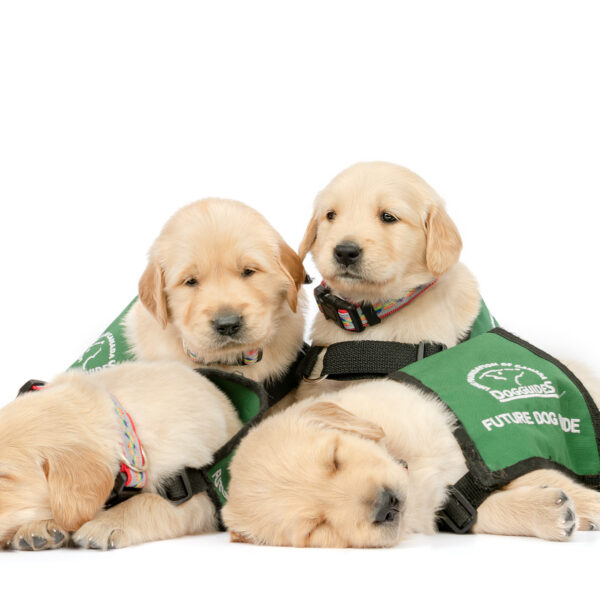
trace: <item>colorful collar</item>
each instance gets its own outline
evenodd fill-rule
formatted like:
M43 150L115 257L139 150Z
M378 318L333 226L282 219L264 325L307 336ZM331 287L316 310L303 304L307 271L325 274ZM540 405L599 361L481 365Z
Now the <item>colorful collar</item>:
M190 349L182 339L183 348L187 356L196 363L208 366L211 365L226 365L233 366L237 365L239 366L256 364L261 361L263 353L261 349L257 349L241 354L235 361L225 362L218 361L212 362L206 362L201 356Z
M319 309L326 319L331 319L340 327L348 331L360 332L364 330L366 326L380 323L381 319L396 312L408 304L436 283L437 278L430 282L416 287L410 290L402 298L378 302L374 304L365 303L355 304L332 294L330 289L324 281L314 289L315 298Z
M125 474L126 478L124 487L131 488L141 488L145 486L147 482L147 463L144 451L131 418L117 399L111 395L110 397L119 421L121 432L121 441L123 452L121 459L121 467L120 471Z

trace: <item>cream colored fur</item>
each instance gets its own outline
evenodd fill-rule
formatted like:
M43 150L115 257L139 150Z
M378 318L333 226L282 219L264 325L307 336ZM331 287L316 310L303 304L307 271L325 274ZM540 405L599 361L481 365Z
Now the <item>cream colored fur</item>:
M175 359L194 367L210 363L224 370L242 372L244 376L261 382L280 376L293 361L302 346L304 319L298 304L303 305L304 297L301 288L306 274L297 255L261 214L240 202L211 198L192 203L175 213L166 224L150 250L148 266L140 281L140 299L127 316L126 329L128 340L136 358L148 360ZM218 338L212 326L212 320L223 310L236 312L244 318L243 328L235 339ZM228 365L242 354L258 348L263 350L262 361L249 365ZM184 350L184 343L201 359L195 362Z
M321 274L334 293L354 303L379 301L402 297L409 289L439 278L436 284L401 310L359 333L346 331L320 313L316 316L312 330L313 345L325 346L343 341L376 340L416 343L427 341L453 346L468 332L479 311L480 297L476 280L466 267L458 261L462 243L456 227L446 212L441 198L424 180L404 167L382 162L356 164L337 175L315 200L314 212L299 250L301 259L310 251ZM363 250L360 262L345 271L334 259L334 246L346 241L354 242ZM332 390L341 384L327 381L301 384L301 397ZM397 218L396 222L386 223L381 220L382 213L388 213ZM321 373L322 363L319 359L313 371L313 378ZM335 216L330 220L327 215L333 212Z
M243 440L232 462L228 502L223 511L224 522L232 533L232 540L271 545L361 547L392 546L410 532L432 534L435 530L435 514L444 502L448 485L455 483L466 471L463 455L453 435L454 421L447 409L433 397L406 385L387 380L377 380L353 385L300 403L264 421ZM600 493L584 487L557 471L539 470L517 479L504 489L492 494L479 508L475 532L539 537L551 540L568 540L577 523L581 529L597 529L600 523ZM401 501L400 517L393 523L373 523L373 505L383 489L392 489ZM583 373L582 380L596 399L600 397L600 384ZM407 469L398 460L407 461Z
M0 410L0 540L18 549L28 546L35 549L60 546L66 542L70 532L77 545L104 549L217 529L214 508L204 493L176 507L155 493L166 480L185 466L201 467L211 462L213 453L238 431L241 424L228 398L210 382L180 362L140 363L125 363L91 374L73 370L61 375L42 390L23 395ZM112 393L132 417L147 458L148 483L141 494L105 511L102 507L110 492L119 469L122 453L120 427L110 397Z

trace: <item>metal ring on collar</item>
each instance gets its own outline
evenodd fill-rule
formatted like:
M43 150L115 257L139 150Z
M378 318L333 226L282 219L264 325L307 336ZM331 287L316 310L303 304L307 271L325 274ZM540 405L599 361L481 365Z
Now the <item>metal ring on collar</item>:
M144 450L141 446L140 448L144 464L142 466L138 466L130 463L122 452L121 456L121 461L125 464L132 470L137 472L142 473L146 471L148 465L146 455Z
M317 383L322 381L328 378L328 374L325 374L315 378L310 378L304 375L303 376L303 380L306 382L313 383Z

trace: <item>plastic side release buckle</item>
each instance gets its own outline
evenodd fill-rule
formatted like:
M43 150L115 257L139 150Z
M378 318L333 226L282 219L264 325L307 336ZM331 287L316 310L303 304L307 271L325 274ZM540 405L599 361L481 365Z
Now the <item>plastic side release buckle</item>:
M187 501L194 495L191 483L187 473L184 469L172 477L164 486L163 493L162 495L168 500L175 505L181 504Z
M314 290L315 299L321 311L326 318L334 321L342 328L347 330L339 314L338 310L343 310L347 312L351 319L356 332L363 331L365 328L359 315L355 305L336 296L330 293L329 288L319 285Z
M477 509L468 501L464 495L453 486L449 486L447 500L443 509L439 511L437 517L449 530L457 534L463 534L469 532L477 520Z

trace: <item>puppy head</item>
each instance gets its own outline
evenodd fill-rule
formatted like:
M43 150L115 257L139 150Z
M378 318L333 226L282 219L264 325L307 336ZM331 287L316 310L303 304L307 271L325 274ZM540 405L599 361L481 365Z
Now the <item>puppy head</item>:
M262 347L274 333L278 322L297 309L297 293L305 278L304 268L298 256L259 213L239 202L217 199L205 199L184 207L169 220L151 249L149 264L140 281L139 292L141 302L163 327L170 323L175 327L186 345L209 361L216 361L224 356Z
M458 261L462 243L456 227L444 209L443 202L434 190L416 174L403 167L383 162L356 164L339 174L316 198L314 212L299 250L302 260L310 250L317 266L329 286L349 299L372 301L399 296L411 288L441 276Z
M85 442L90 433L81 421L81 416L71 403L73 390L67 391L60 385L53 389L25 394L2 409L0 415L0 541L8 541L19 527L33 521L53 519L66 530L73 531L89 520L102 508L114 483L114 475L102 456L101 450Z
M379 426L355 416L331 402L310 402L295 406L265 421L244 438L232 462L228 502L223 510L224 523L232 533L232 540L263 544L305 547L371 547L390 546L397 542L401 528L407 485L406 470L394 460L378 441L385 435Z

